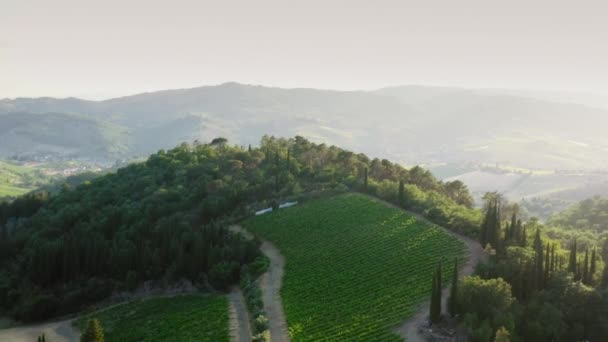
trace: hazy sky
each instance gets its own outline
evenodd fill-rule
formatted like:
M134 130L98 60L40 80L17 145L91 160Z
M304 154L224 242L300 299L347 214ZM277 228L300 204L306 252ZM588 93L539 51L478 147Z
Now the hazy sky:
M398 84L419 84L511 88L576 90L608 93L608 6L605 1L502 1L484 0L406 1L258 0L236 1L168 1L0 0L0 98L20 96L79 96L87 98L100 98L168 88L181 88L232 81L289 87L308 87L342 89L369 89Z

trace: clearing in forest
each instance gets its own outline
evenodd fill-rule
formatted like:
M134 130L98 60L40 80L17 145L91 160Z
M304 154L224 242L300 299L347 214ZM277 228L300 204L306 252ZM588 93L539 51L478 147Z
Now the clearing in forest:
M76 323L83 330L88 318L93 317L99 319L104 330L105 340L109 342L152 341L203 341L216 342L229 341L228 312L228 304L226 296L214 295L179 295L181 296L150 298L116 306L79 319Z
M402 211L360 194L348 194L334 197L312 201L299 206L251 218L244 223L245 227L262 238L271 241L285 257L285 272L281 293L291 341L322 341L326 340L363 341L396 341L403 340L392 331L398 325L414 314L420 303L429 297L432 275L438 262L443 259L444 280L449 280L454 258L462 260L466 257L466 247L462 242L437 227L418 220Z

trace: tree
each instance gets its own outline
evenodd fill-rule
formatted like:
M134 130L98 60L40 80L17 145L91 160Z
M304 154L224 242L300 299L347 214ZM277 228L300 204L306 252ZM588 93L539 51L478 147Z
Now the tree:
M605 265L608 265L608 239L606 239L603 246L602 251L602 257ZM603 270L601 285L603 287L607 287L608 285L608 267L605 266Z
M588 283L589 285L593 284L594 276L596 272L596 252L595 247L592 251L590 265L589 273L588 278Z
M403 206L405 202L404 189L404 182L401 178L399 182L399 186L398 195L399 205Z
M535 253L535 289L542 289L544 282L544 273L543 252L544 253L542 240L540 234L540 229L537 228L533 245Z
M470 334L483 326L484 322L491 324L490 336L486 341L492 336L493 332L504 326L512 331L514 327L513 318L510 313L511 307L515 300L511 293L511 285L501 278L485 279L476 276L472 277L464 277L459 286L457 304L459 314L465 316L465 325Z
M221 137L217 137L212 140L210 144L211 146L215 146L221 148L222 148L227 144L228 140L225 138Z
M89 319L85 330L81 336L80 341L83 342L104 342L105 340L104 333L101 325L98 319Z
M495 340L493 341L498 342L510 342L510 335L508 330L504 327L500 327L496 332Z
M586 249L585 254L583 267L582 274L582 282L587 285L589 285L589 253L588 249Z
M451 316L455 317L457 313L456 305L457 301L458 291L458 261L455 257L454 263L454 267L452 280L450 292L450 296L448 300L448 311Z
M37 341L40 342L46 342L46 338L44 332L42 335L38 337Z
M368 188L368 170L367 166L364 170L364 191L367 192Z
M570 253L569 259L568 272L575 274L577 273L577 240L575 239L571 248Z
M441 294L442 290L441 263L439 263L433 277L432 286L431 300L430 305L430 319L432 323L438 323L441 318Z

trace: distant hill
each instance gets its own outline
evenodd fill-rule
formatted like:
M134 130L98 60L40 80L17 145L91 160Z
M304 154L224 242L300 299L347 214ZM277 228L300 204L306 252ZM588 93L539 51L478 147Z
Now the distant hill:
M116 158L143 155L187 141L196 140L207 141L220 135L241 144L257 144L259 136L266 133L283 136L303 135L315 141L335 144L376 156L390 158L408 164L461 163L498 164L533 169L588 169L608 167L608 137L603 130L608 124L608 111L580 105L545 101L527 97L465 89L416 86L393 87L370 92L305 89L286 89L228 83L221 85L147 93L101 101L51 98L0 100L0 158L13 154L62 153L86 157Z

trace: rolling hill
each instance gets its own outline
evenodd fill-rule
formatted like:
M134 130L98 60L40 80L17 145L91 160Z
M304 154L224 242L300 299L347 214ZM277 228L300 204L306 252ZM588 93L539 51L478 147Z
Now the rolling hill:
M262 133L284 136L302 135L316 141L337 145L409 164L470 163L510 165L530 169L591 169L608 167L608 140L602 129L608 125L608 111L577 104L552 102L528 97L469 89L411 86L388 88L375 91L339 91L308 89L286 89L228 83L223 85L154 92L101 101L53 98L0 100L0 127L12 127L0 130L0 157L13 153L64 153L87 157L115 158L125 156L143 155L187 141L198 139L205 142L220 135L241 144L257 144Z

